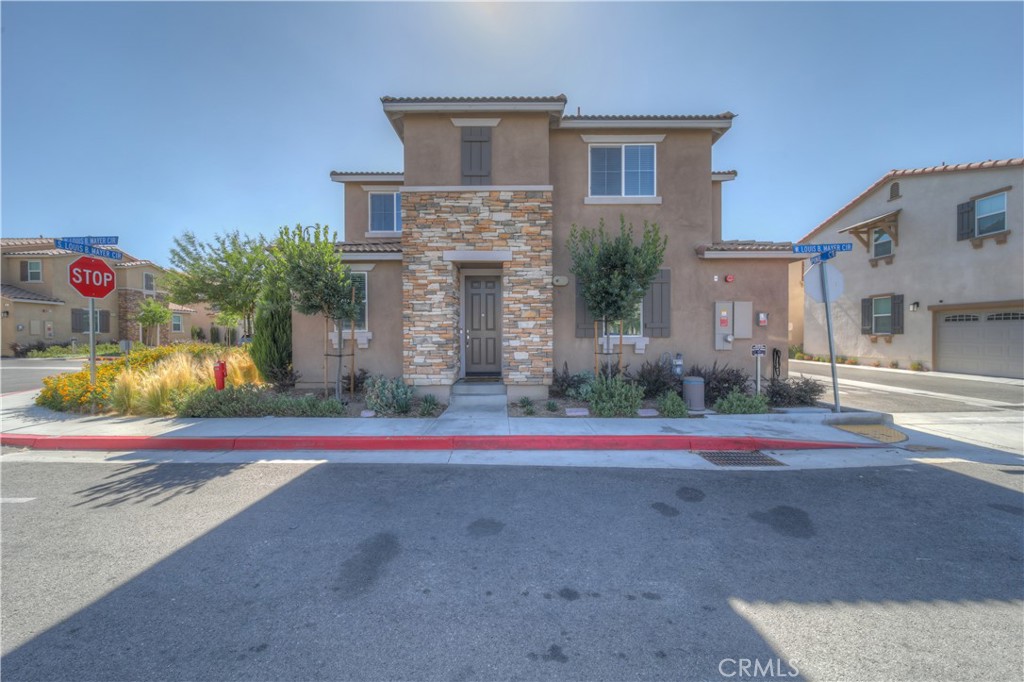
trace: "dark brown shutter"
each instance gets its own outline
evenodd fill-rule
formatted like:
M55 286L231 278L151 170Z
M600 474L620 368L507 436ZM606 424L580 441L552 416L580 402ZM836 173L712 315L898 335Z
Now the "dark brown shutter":
M100 310L99 313L99 333L110 333L110 311L106 310Z
M491 185L491 127L462 127L462 185Z
M958 205L957 210L957 241L969 239L974 236L975 206L973 201L969 201Z
M645 336L653 338L666 338L671 336L671 294L670 269L660 269L643 301L643 312L644 332Z
M87 331L86 320L88 313L86 310L80 309L72 309L71 311L72 333L81 333Z
M871 298L864 298L861 302L861 334L871 334L873 331L873 304Z
M594 318L588 311L585 300L581 294L579 280L576 284L575 309L575 338L594 338Z
M28 261L20 261L20 281L24 282L28 281L29 274L28 265Z
M893 295L891 302L892 328L892 334L904 334L904 295Z

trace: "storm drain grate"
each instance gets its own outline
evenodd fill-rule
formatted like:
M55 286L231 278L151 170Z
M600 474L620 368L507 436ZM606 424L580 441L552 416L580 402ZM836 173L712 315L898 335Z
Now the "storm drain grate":
M697 454L706 460L718 466L741 466L746 467L769 466L785 466L785 464L757 450L752 451L698 451Z

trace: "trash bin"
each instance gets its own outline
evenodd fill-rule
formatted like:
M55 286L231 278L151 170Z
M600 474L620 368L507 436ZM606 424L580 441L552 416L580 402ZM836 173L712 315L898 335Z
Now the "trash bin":
M701 411L705 410L704 397L705 399L705 389L703 377L695 376L688 376L683 378L683 397L689 410L694 411Z

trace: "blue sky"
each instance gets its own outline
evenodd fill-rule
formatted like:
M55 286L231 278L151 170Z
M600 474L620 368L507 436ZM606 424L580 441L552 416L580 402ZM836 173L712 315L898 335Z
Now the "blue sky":
M321 222L342 229L342 187L328 180L330 170L401 170L401 145L380 108L381 95L568 95L567 110L595 114L739 113L732 129L714 148L714 168L739 170L739 179L725 187L724 238L797 239L890 169L1024 156L1024 3L755 3L551 4L253 3L2 3L2 228L4 236L117 235L128 252L166 264L173 237L188 229L207 239L228 229L271 235L283 224Z

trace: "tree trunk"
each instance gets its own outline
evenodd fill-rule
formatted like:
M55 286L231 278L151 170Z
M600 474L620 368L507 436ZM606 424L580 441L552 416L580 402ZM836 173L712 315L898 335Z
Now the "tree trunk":
M337 362L335 384L335 396L340 402L341 398L341 381L343 365L342 364L343 336L343 327L341 319L335 320L338 331L339 349L338 347Z
M326 398L328 394L328 356L329 334L329 329L330 319L325 316L324 339L323 347L324 351L323 360L323 383L324 397Z
M624 321L620 319L619 330L619 337L618 360L618 372L621 376L622 370L623 339Z
M594 323L594 369L595 380L599 374L599 362L598 327L598 322L595 318Z
M354 401L355 381L355 371L356 335L355 325L356 321L354 316L350 321L350 334L351 348L350 371L350 396ZM354 310L355 296L355 287L353 286L351 294L351 300Z

